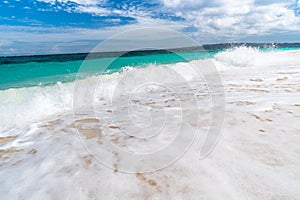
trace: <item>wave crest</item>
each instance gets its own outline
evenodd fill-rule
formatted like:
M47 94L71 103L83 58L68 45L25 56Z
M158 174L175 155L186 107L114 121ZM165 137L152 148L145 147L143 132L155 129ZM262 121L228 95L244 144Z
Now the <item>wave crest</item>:
M241 47L237 47L230 49L224 51L216 54L214 58L217 61L221 63L226 66L244 67L253 66L255 65L255 61L257 57L258 57L260 53L258 48L256 48L243 46Z

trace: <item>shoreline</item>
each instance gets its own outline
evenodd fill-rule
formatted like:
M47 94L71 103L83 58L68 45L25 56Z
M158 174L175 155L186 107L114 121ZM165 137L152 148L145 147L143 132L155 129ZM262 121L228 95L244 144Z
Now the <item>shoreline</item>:
M190 94L196 94L200 101L201 120L199 124L189 124L199 131L199 137L179 160L168 167L153 173L142 174L138 172L131 174L121 173L122 161L117 153L111 152L111 168L106 167L93 158L83 147L78 135L93 148L103 145L103 139L108 139L113 144L125 149L146 152L151 148L166 144L171 141L174 124L166 124L165 134L157 140L147 141L128 136L122 135L121 127L132 127L127 124L115 124L111 114L124 108L128 109L127 105L119 106L117 110L110 108L103 99L99 99L98 116L102 117L99 132L97 119L92 117L87 113L80 115L77 121L82 133L76 131L72 112L68 112L63 115L54 115L51 120L34 122L22 127L16 126L0 139L2 144L0 153L1 159L0 169L1 197L8 198L12 196L19 198L56 198L58 193L61 197L89 199L93 198L100 199L114 198L139 199L166 199L174 197L181 199L198 198L209 199L270 199L280 197L293 200L300 199L299 171L300 161L300 130L298 125L300 109L299 103L300 91L300 66L297 62L300 57L298 53L278 54L276 58L267 59L269 65L242 67L233 67L228 70L220 70L224 86L226 98L225 107L227 112L221 137L212 153L202 160L198 157L205 134L210 125L210 114L209 93L204 93L198 82L194 81L195 87L186 90L183 84L177 84L180 89L177 95L182 95L184 103L193 108ZM179 106L172 95L149 92L141 95L131 101L134 108L146 107L157 112L153 117L159 118L161 108L167 111L177 112ZM153 129L145 128L141 133L152 133ZM111 194L112 188L118 188L118 193ZM145 74L149 76L151 71L144 70ZM33 109L34 113L38 113L38 109ZM195 114L196 110L191 110L191 114ZM119 117L124 117L125 110ZM26 112L21 112L23 119ZM15 114L13 119L19 119ZM148 115L142 115L146 120ZM68 95L60 98L67 99ZM26 177L31 176L30 182ZM62 87L61 91L66 92Z

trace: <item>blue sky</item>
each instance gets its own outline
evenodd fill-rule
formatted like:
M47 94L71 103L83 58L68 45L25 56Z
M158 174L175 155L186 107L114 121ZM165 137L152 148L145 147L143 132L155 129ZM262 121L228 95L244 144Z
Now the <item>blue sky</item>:
M5 0L0 2L0 55L17 55L80 52L88 52L99 43L112 35L131 29L146 27L160 27L175 30L186 34L202 44L210 43L233 42L300 42L300 0L154 0L150 1L122 0L112 1L102 0Z

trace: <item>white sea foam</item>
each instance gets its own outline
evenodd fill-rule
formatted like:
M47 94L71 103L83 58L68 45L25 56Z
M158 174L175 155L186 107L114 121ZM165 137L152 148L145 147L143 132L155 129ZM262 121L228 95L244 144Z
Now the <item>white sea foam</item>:
M244 47L236 47L238 48L229 49L225 51L219 53L215 55L215 60L226 66L234 66L241 67L254 66L255 62L255 58L257 58L260 54L258 50L259 49L254 48Z
M12 128L17 127L41 120L42 120L50 116L56 115L67 111L71 111L73 103L74 82L64 83L58 82L56 85L41 87L13 88L0 91L0 107L1 111L0 116L1 120L0 125L0 130L4 132ZM194 80L193 79L197 78L194 67L188 63L177 63L170 65L160 65L162 66L150 65L145 68L139 68L125 67L122 71L113 74L94 76L79 80L75 83L79 87L84 87L88 89L91 83L98 83L98 86L94 92L96 102L99 99L103 99L110 100L114 92L115 86L122 87L122 93L127 93L132 91L137 84L153 80L157 80L161 83L175 83ZM81 106L85 107L85 102L81 102Z
M217 65L225 67L263 67L283 65L285 66L296 65L300 64L299 57L295 54L290 53L286 52L278 51L261 52L258 48L248 47L243 46L241 47L237 47L225 50L225 51L218 53L214 56L214 60L216 61Z
M255 67L252 69L263 67L283 65L283 66L300 65L300 61L296 55L282 52L260 52L257 48L244 47L240 47L227 50L219 53L212 59L196 60L186 63L180 63L161 65L150 65L145 68L124 67L122 71L113 74L90 77L76 82L86 88L92 82L101 80L100 87L98 86L94 96L97 98L102 98L111 99L115 88L122 79L123 92L132 90L136 82L144 82L148 80L159 80L163 83L174 83L195 80L200 78L195 71L195 66L200 67L209 63L213 62L219 70L230 69L236 67ZM46 118L72 109L73 103L74 82L64 83L58 82L56 85L41 87L13 88L0 91L0 120L0 130L4 132L12 128L21 126L32 122L41 120ZM173 75L178 73L178 77ZM126 81L123 80L125 76Z

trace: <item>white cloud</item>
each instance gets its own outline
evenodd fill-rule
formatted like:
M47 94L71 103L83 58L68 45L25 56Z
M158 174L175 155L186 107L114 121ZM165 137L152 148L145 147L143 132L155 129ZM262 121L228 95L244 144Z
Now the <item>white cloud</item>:
M284 32L295 31L300 30L300 18L294 14L294 10L287 7L295 2L293 1L286 1L282 0L268 1L238 0L215 0L207 1L201 0L197 1L189 0L161 0L166 11L176 13L176 15L185 19L188 25L192 26L198 29L198 37L206 37L210 35L211 38L234 39L240 39L247 36L273 34Z
M68 27L64 28L60 27L48 27L10 26L0 25L0 55L16 55L41 54L62 53L66 53L89 52L102 41L107 39L114 35L126 31L146 27L160 27L175 30L180 30L185 26L182 24L166 20L145 18L142 17L137 20L137 23L133 24L95 29L87 28L74 28ZM143 42L147 39L155 39L156 35L145 33L145 37L140 40ZM10 48L14 48L14 51L6 51ZM116 45L114 49L109 50L118 50ZM158 38L163 38L160 34ZM139 38L134 37L135 41ZM167 41L168 36L165 36Z
M74 2L81 5L94 5L99 4L105 2L102 0L69 0L69 2ZM59 0L62 1L68 1L66 0Z
M105 0L37 0L53 5L59 9L63 9L68 12L90 13L91 15L104 16L113 16L113 19L105 19L115 25L121 22L119 16L135 18L135 23L131 24L98 29L80 28L68 28L15 26L8 26L0 25L0 46L5 48L0 48L0 55L12 53L17 54L56 53L77 52L88 51L95 46L97 42L105 39L117 33L135 28L148 27L154 27L169 28L173 30L182 31L189 27L192 31L186 33L203 43L231 42L232 41L238 42L244 38L257 38L271 35L275 36L280 34L284 35L293 34L293 39L299 33L300 27L300 19L289 6L294 2L294 7L299 7L299 3L289 0L264 0L266 1L255 0L160 0L160 7L150 8L138 6L133 3L123 5L119 8L114 8L109 6L109 1ZM156 14L165 14L169 16L175 16L183 18L185 20L175 21L168 19L162 19ZM13 48L15 50L7 53L5 49ZM283 41L289 38L281 36ZM42 22L33 22L38 25Z
M204 42L218 41L219 40L224 42L233 40L237 41L245 37L256 35L265 35L300 30L300 20L299 16L295 16L294 10L290 9L288 6L296 3L292 0L266 0L264 1L256 0L172 0L160 0L162 5L154 11L161 13L165 13L183 18L185 22L175 22L177 28L182 26L182 30L187 27L192 27L198 31L190 34ZM160 25L161 19L153 14L153 10L140 6L136 6L133 4L124 4L122 9L110 8L104 5L109 5L109 2L105 0L56 0L64 5L70 2L79 4L72 10L77 12L88 13L100 16L118 16L131 17L137 20L137 25L141 24L146 25ZM55 0L42 0L49 3L55 2ZM170 19L169 24L173 23Z
M100 4L107 1L102 0L36 0L38 1L47 3L54 4L57 2L65 4L72 2L72 3L76 3L80 5L95 5Z
M0 41L11 41L17 43L24 43L31 42L35 43L42 42L69 42L77 40L98 40L98 41L106 39L111 36L118 33L132 29L147 27L160 27L175 30L181 30L184 26L184 24L173 22L171 21L158 19L158 20L147 18L139 18L137 24L132 24L95 29L89 28L78 28L64 27L66 28L58 27L44 27L16 26L0 25L1 34L0 35Z
M76 9L76 11L85 13L89 13L99 16L105 16L111 13L110 12L110 11L104 8L99 7L95 6L77 6Z
M0 47L5 47L11 45L11 41L5 40L0 40Z
M135 4L122 4L120 9L115 9L117 8L110 7L110 3L106 0L36 0L38 1L47 3L52 5L52 9L62 10L62 9L67 12L71 12L86 13L91 14L97 16L119 16L137 18L146 17L150 17L151 15L151 10L138 6L133 5ZM43 10L48 11L48 9L40 8L40 10ZM69 4L71 3L75 3L75 5Z

